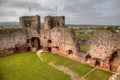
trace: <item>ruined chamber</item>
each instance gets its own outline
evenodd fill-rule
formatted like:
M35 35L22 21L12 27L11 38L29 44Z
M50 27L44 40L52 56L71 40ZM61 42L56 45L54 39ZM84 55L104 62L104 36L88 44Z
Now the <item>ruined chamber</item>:
M94 66L98 66L103 69L108 70L115 72L120 64L120 58L117 54L120 49L120 35L114 32L113 32L106 30L98 30L94 32L93 35L92 39L89 41L90 45L89 43L90 48L89 49L88 54L85 58L86 62L87 63Z

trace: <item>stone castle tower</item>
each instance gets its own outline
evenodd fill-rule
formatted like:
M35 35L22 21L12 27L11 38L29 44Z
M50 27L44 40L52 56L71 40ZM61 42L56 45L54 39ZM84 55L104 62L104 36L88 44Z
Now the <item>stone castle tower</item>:
M23 16L19 18L20 20L20 27L23 28L33 28L40 29L40 16L36 15L37 16Z
M65 25L65 17L63 16L46 16L44 20L44 29L51 29L57 26L60 27L66 26Z

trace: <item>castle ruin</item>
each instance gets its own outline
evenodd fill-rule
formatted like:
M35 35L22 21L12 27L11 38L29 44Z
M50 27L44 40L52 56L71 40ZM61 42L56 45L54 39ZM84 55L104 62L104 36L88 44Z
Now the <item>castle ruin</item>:
M90 46L89 44L90 48L88 52L88 55L86 57L86 62L91 65L96 66L96 65L100 66L100 68L112 71L114 72L118 70L117 69L120 64L120 57L117 56L117 53L120 49L120 35L116 33L110 32L112 31L104 30L99 30L95 31L91 40L90 41Z
M65 24L65 17L63 16L46 16L44 20L44 27L41 27L40 22L40 16L36 15L38 16L24 16L20 17L20 27L17 29L0 29L0 45L3 45L1 46L0 47L0 56L5 56L11 54L22 52L32 51L36 51L42 48L44 51L47 51L61 55L66 56L73 59L74 58L79 60L81 58L80 47L78 40L76 39L74 30L66 27ZM84 59L84 62L90 65L95 66L99 66L100 68L108 70L113 71L115 72L120 64L120 57L117 57L117 51L119 51L120 49L120 35L115 33L113 33L110 31L104 30L101 31L95 31L92 38L89 42L90 42L89 46L90 46L88 53L85 57L81 57ZM42 47L41 46L42 44Z
M79 45L75 37L75 32L71 29L65 27L65 20L64 16L47 16L45 17L44 26L42 29L40 26L40 16L24 16L20 17L20 28L18 29L14 29L0 30L0 44L4 46L0 46L0 56L4 56L10 54L12 54L18 52L35 51L41 48L40 44L42 44L44 52L45 51L47 51L63 55L71 57L76 57L76 56L79 52Z

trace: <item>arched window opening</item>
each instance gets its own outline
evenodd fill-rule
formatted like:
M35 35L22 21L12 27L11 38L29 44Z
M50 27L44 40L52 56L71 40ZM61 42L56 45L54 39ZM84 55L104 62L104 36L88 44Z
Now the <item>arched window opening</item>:
M52 41L50 40L48 40L48 43L52 43Z
M73 52L72 50L68 50L68 53L69 55L74 53Z

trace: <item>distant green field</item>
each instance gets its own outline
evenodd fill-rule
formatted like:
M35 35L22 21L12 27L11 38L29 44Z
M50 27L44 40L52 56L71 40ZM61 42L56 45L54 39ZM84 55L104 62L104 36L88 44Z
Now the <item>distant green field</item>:
M90 35L88 34L83 33L85 34L78 34L77 32L76 37L77 38L83 40L88 40L90 37Z
M57 65L65 66L69 68L75 72L81 77L83 76L92 69L93 69L93 68L89 66L76 61L70 60L72 59L65 58L61 56L54 54L49 53L45 52L47 53L42 53L42 55L43 61L39 61L41 60L37 57L36 53L32 52L28 52L26 53L18 54L2 57L0 57L0 80L71 80L70 76L65 74L61 71L57 70L54 68L48 65L48 63L52 61ZM87 80L108 80L108 78L111 74L111 73L100 70L98 70L94 72L89 76L88 75ZM71 66L75 64L75 66L71 67ZM104 78L101 78L102 77Z
M0 26L0 29L17 29L21 27L18 26Z

